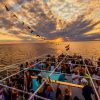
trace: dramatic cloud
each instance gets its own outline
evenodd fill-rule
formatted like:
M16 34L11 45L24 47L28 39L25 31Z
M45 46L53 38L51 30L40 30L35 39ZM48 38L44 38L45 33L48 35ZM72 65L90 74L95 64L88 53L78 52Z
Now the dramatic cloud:
M4 0L0 0L0 8L1 6L0 13L0 42L51 42L57 42L68 41L68 40L72 41L91 40L100 40L100 0Z

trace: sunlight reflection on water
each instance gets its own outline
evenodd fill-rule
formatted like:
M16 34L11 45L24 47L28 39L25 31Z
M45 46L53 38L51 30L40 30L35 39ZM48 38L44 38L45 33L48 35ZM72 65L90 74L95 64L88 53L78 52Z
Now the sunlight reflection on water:
M37 43L17 44L4 44L0 45L0 65L8 65L19 62L23 60L24 60L35 57L36 56L37 56L48 53L49 54L51 53L56 54L60 54L61 52L65 52L65 46L68 44L70 44L70 52L75 53L77 53L89 58L90 57L94 56L96 58L100 57L100 41L91 41L87 42L70 42L58 43L52 44L54 43L49 43L45 44L47 43L41 44L43 43L37 44Z

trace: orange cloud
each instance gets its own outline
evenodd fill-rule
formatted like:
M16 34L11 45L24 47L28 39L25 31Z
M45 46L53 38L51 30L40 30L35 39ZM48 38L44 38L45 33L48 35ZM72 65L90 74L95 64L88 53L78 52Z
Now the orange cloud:
M12 34L6 33L2 33L4 34L0 33L0 41L21 41L21 39L17 37L15 37L17 36Z
M100 41L100 38L96 38L98 39L95 39L95 41Z
M49 40L46 42L54 42L55 43L64 42L64 39L62 38L58 38L53 40Z

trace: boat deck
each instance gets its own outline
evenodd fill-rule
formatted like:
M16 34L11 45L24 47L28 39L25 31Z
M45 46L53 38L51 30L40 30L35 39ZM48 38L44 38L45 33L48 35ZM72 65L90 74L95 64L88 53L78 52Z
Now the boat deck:
M46 82L54 87L54 90L56 90L56 87L59 83L61 89L63 93L66 86L67 87L71 90L70 91L72 98L72 100L73 100L76 95L77 97L81 99L79 100L84 100L84 96L83 98L82 93L83 84L77 84L73 83L72 73L66 73L64 70L62 71L57 70L62 66L62 64L72 65L68 62L69 58L70 60L73 59L76 61L73 65L77 65L78 67L78 65L85 66L94 67L94 64L93 66L87 65L83 65L79 63L77 63L77 58L70 58L69 56L65 56L58 59L57 55L55 58L55 61L54 59L50 60L51 56L50 57L45 55L42 56L38 57L37 57L33 59L32 59L19 63L9 66L5 67L4 69L0 69L0 77L1 81L0 85L13 90L14 88L17 91L28 94L29 95L29 99L27 100L33 100L34 96L38 98L43 98L41 99L47 100L46 98L42 97L41 97L38 95L37 94L39 90L40 90L42 86L43 87L45 82ZM22 90L21 90L17 88L10 87L6 84L6 80L7 81L12 78L15 77L17 76L15 75L22 75L20 74L24 73L24 80L23 78L24 84L23 84L24 86ZM34 91L32 94L25 88L25 86L27 82L26 76L25 76L28 71L32 79L33 88L32 86L31 90ZM53 69L47 68L43 65L44 63L55 64L55 67ZM38 84L36 77L40 74L42 75L42 79L43 79L41 84ZM32 66L30 67L31 66L25 67L25 63L25 62L32 63ZM59 81L59 79L60 75L64 75L64 81ZM24 68L21 70L19 66L21 65L19 64L23 64L24 66ZM87 77L84 75L82 76L78 76L81 78L85 77L87 79L91 78L89 77ZM39 67L37 68L34 67L38 65L36 64L39 64ZM97 100L94 98L93 96L93 100ZM87 71L85 74L88 74ZM97 92L96 95L98 95ZM50 77L50 81L49 79Z

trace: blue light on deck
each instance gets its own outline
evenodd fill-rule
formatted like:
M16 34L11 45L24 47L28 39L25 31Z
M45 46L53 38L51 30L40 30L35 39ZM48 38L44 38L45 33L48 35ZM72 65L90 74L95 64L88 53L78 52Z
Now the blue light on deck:
M50 77L51 80L55 80L56 81L60 79L60 81L64 81L65 78L64 77L62 74L52 74ZM32 79L32 90L35 91L37 90L40 85L37 80L38 79ZM42 76L44 73L44 77L47 78L48 78L48 77L50 74L50 72L41 72Z
M39 85L38 81L36 80L38 79L32 79L32 89L34 92L38 89Z

